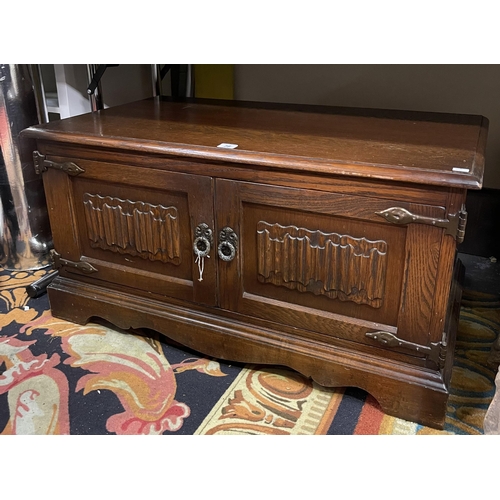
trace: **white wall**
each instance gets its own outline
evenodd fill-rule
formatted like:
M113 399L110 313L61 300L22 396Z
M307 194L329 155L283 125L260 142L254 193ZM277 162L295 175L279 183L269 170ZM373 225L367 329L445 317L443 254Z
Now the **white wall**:
M235 65L235 98L241 100L381 108L474 114L486 115L490 122L486 159L484 187L500 189L500 65Z

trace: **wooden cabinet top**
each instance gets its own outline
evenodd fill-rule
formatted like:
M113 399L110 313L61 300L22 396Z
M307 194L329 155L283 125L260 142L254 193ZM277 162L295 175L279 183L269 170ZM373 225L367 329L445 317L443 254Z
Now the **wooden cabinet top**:
M479 189L482 185L488 120L482 116L367 109L256 103L192 99L151 98L133 103L28 128L24 133L26 137L95 147L116 148L146 154L160 154L174 157L195 158L218 162L230 162L245 168L252 165L263 168L313 172L317 174L369 178L423 184ZM221 144L237 144L235 149L222 148Z

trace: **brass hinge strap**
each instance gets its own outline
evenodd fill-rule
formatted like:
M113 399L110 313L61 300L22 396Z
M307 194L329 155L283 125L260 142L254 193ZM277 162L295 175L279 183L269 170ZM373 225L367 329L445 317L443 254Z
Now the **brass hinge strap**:
M93 273L99 271L89 263L80 261L76 262L61 258L60 254L56 251L53 248L50 253L53 263L53 268L57 270L63 267L72 269L76 269L83 272L88 274Z
M397 348L402 348L414 352L421 353L427 356L428 359L434 363L441 369L444 365L446 350L446 344L442 342L432 343L428 346L425 346L400 339L390 332L380 331L374 332L367 332L366 336L376 341L386 347Z
M78 175L86 171L73 162L69 162L59 163L47 160L45 156L41 154L37 151L34 151L33 154L34 165L36 173L40 174L44 172L49 168L52 168L64 171L69 175L74 176Z
M465 230L467 219L467 213L464 205L462 205L461 210L455 214L449 214L446 219L435 218L431 217L416 215L401 207L392 207L382 211L374 213L384 218L390 223L402 225L413 223L431 225L437 227L444 228L447 235L451 235L456 238L457 243L462 243L465 235Z

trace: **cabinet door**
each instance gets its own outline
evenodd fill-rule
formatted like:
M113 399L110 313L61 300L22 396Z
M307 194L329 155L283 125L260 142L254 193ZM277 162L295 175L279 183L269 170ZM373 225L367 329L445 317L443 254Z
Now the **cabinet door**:
M70 176L62 171L50 168L44 174L44 181L51 218L55 249L65 261L90 264L96 271L69 265L61 266L61 274L78 279L101 280L113 285L129 287L160 296L172 297L212 305L216 303L216 271L212 248L209 257L196 261L193 244L197 236L197 228L206 223L206 228L213 230L213 180L209 177L195 176L152 169L71 158L51 157L54 162L74 162L84 171L76 176Z
M219 259L221 306L240 313L319 333L325 340L335 337L373 345L373 340L366 336L366 332L385 331L407 340L424 344L428 342L437 267L443 230L436 227L414 224L402 226L389 223L377 213L396 206L430 217L443 217L445 209L383 199L221 180L216 180L217 232L229 226L238 237L235 258L226 262Z

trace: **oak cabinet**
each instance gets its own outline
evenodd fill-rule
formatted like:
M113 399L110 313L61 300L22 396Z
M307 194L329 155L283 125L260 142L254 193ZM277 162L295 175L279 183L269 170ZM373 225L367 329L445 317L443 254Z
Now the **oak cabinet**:
M326 386L357 386L371 393L387 413L440 428L444 421L459 308L461 267L455 251L465 232L467 189L481 188L487 121L484 117L337 108L320 108L157 98L26 129L25 136L37 139L35 166L43 177L54 240L53 263L61 272L48 291L53 315L83 324L96 315L124 328L152 328L201 353L229 360L288 366Z

